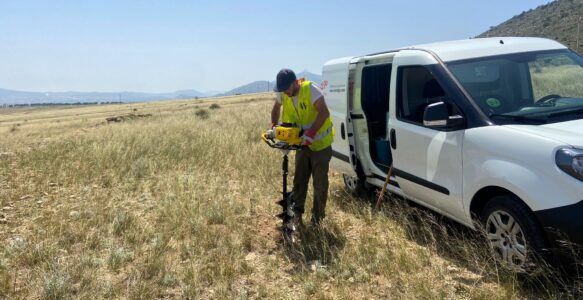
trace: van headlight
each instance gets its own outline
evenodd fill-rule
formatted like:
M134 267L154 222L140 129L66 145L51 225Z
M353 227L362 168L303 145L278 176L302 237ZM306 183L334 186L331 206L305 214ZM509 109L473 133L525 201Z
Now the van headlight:
M572 176L582 181L583 181L583 149L564 148L558 150L555 157L557 166L562 170Z

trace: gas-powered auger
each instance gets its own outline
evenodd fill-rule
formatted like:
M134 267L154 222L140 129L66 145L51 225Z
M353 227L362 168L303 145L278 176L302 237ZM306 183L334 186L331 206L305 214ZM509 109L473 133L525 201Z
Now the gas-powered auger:
M283 188L282 193L283 199L277 202L283 209L282 213L276 216L283 220L282 231L285 240L295 242L294 232L296 231L296 225L293 221L295 215L294 211L293 192L287 192L288 158L289 151L301 149L302 145L301 132L300 128L293 127L289 124L284 123L276 126L261 135L262 139L272 148L281 150L283 154L282 170L283 182Z

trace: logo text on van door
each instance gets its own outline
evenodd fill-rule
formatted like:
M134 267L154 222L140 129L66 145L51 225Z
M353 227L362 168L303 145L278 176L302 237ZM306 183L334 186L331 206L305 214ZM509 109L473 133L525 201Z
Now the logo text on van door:
M340 84L342 85L331 85L330 88L330 92L334 93L335 92L345 92L346 88L345 89L346 85L344 84Z

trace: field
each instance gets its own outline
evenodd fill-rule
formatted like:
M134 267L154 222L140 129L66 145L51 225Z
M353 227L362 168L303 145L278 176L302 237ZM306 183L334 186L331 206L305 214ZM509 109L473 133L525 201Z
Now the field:
M281 180L281 154L260 142L259 135L268 125L273 94L262 94L210 100L196 100L80 107L0 109L0 298L20 299L105 298L140 299L163 298L218 299L372 299L395 298L419 299L438 298L472 299L549 298L574 298L579 296L577 283L547 276L521 278L492 261L480 235L401 200L386 199L379 213L371 209L374 196L357 198L344 191L341 176L332 169L326 220L321 228L307 227L297 245L287 245L281 242L276 218Z

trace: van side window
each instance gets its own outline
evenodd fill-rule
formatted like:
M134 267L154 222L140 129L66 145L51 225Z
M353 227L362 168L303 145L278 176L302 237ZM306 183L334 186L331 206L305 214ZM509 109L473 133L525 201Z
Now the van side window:
M397 117L401 120L415 123L421 125L423 124L423 114L426 106L430 104L442 101L451 105L452 102L450 98L428 69L423 66L411 66L409 67L402 67L398 69L397 94Z

